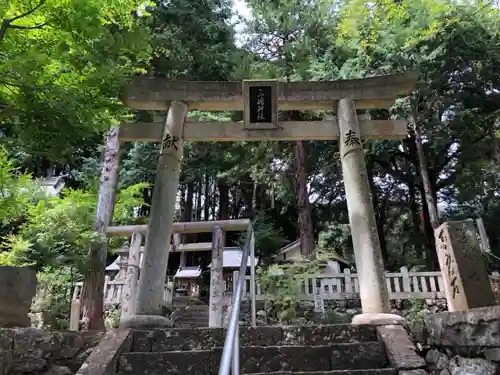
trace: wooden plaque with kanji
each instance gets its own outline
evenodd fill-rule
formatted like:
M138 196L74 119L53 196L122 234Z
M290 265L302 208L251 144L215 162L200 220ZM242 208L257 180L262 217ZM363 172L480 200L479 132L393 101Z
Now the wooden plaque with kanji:
M278 80L261 80L257 81L253 80L244 80L242 86L243 90L244 110L244 125L246 129L263 129L276 128L278 125Z

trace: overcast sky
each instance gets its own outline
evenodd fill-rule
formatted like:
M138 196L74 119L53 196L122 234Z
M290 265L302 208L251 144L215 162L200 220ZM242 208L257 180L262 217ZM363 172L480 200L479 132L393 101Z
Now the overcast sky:
M233 10L235 14L233 18L233 22L238 22L238 16L242 17L245 19L251 18L251 11L247 6L245 0L232 0L233 6ZM242 33L243 25L238 23L235 28L236 32L236 44L241 47L243 43Z
M233 8L235 12L236 13L246 18L248 18L251 14L251 13L244 0L232 0L233 4Z

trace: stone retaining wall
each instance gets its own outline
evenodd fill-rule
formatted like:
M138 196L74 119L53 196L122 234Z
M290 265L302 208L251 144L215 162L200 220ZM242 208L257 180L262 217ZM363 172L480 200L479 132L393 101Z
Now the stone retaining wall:
M70 375L75 373L95 347L103 335L103 332L53 332L32 328L17 328L13 329L0 329L0 375Z
M420 355L425 358L429 372L433 375L493 375L500 374L500 306L472 309L467 311L438 313L425 316L425 323L419 328L413 331L415 340L420 348Z

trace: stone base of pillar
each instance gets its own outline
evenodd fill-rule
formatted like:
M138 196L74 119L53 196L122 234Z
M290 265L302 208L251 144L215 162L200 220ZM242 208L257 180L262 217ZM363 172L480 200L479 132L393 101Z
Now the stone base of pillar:
M120 328L141 328L145 329L162 328L171 328L173 325L173 321L170 319L163 316L151 315L134 315L127 318L120 322Z
M371 325L378 325L376 326L385 325L405 325L405 319L399 315L387 313L363 313L354 316L352 320L351 324L360 325L364 324Z

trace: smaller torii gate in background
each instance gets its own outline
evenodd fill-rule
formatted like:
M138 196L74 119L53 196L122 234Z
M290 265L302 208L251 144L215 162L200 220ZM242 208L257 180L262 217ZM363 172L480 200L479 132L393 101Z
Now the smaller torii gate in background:
M249 141L340 140L340 154L359 283L360 295L363 312L367 316L390 312L390 308L382 258L361 139L401 139L407 136L407 125L405 121L393 120L374 120L358 119L356 110L384 108L389 108L398 96L407 94L413 89L416 79L413 74L396 74L363 79L325 82L286 82L270 81L216 82L172 82L159 78L137 77L127 91L124 100L128 106L135 109L167 111L166 122L121 124L119 134L120 142L141 141L161 142L145 248L144 263L140 278L136 310L137 315L159 315L161 310L168 259L184 141ZM209 111L244 111L244 121L203 123L186 121L188 111L194 109ZM323 121L278 121L278 112L289 110L325 110L337 113L333 120Z

